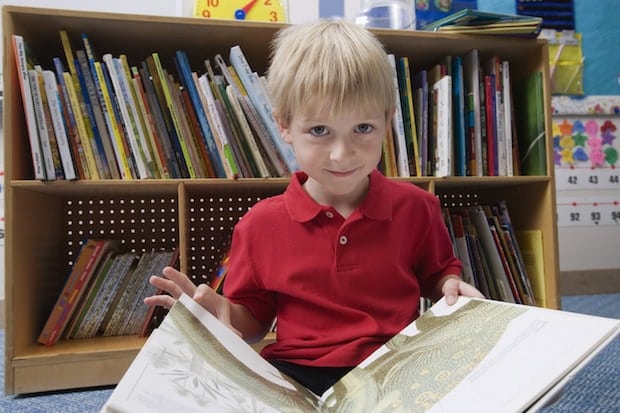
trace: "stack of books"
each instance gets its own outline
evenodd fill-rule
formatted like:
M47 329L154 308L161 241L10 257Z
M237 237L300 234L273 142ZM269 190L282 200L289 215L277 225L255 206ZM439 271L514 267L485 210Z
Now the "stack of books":
M536 37L540 31L542 26L542 18L537 17L487 12L469 9L464 9L444 18L428 24L422 28L425 30L432 31L438 31L454 33L487 34L516 35Z

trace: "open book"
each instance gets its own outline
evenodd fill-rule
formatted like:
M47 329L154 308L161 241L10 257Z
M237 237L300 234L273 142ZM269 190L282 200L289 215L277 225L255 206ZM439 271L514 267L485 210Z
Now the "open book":
M447 306L443 299L319 397L273 367L240 338L187 296L182 296L158 329L153 332L104 406L101 412L192 412L197 411L274 412L381 412L385 411L444 412L465 411L488 412L518 412L541 407L568 378L620 332L620 320L597 317L494 301L462 298L454 305Z

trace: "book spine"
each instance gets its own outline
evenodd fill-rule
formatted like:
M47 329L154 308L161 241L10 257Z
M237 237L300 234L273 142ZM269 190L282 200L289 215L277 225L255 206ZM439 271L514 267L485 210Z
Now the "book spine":
M276 122L273 116L273 108L266 93L261 85L257 74L252 71L248 62L239 46L234 46L230 48L229 61L238 73L241 80L245 87L252 102L256 108L259 115L269 132L281 155L287 166L288 171L291 173L299 169L294 153L291 147L282 140L281 135Z
M71 151L68 137L66 133L58 85L54 72L49 70L43 70L42 74L46 92L47 99L52 125L54 130L59 153L65 179L69 180L73 180L77 178L76 170L74 165L72 152Z
M209 124L205 108L203 105L194 81L187 56L185 51L177 50L176 54L182 77L184 84L190 95L200 126L203 136L205 145L208 151L209 157L213 166L216 176L221 177L226 177L226 172L218 151L211 125Z
M400 99L400 95L396 62L394 54L388 54L387 56L391 69L391 74L396 93L394 102L396 110L392 119L392 123L395 135L397 171L398 176L405 177L410 176L408 155L407 154L405 138L405 127L403 117L403 111Z
M45 180L47 177L39 134L38 133L34 106L31 88L29 79L27 59L23 37L18 35L12 35L12 40L16 64L18 71L18 78L21 92L22 100L28 133L33 167L34 171L34 179Z
M131 179L133 178L129 164L128 155L125 151L121 127L115 115L111 98L111 94L105 81L104 71L101 62L95 61L94 66L96 76L95 77L103 114L109 131L111 135L111 140L117 164L118 165L121 179Z
M89 39L87 35L82 32L82 39L86 56L85 60L86 64L83 68L83 73L93 108L95 119L98 124L100 138L105 156L104 158L107 163L111 179L120 179L120 174L119 167L117 163L112 142L111 134L106 125L102 100L102 94L101 90L102 84L97 75L95 67L95 55Z
M188 173L190 178L196 178L196 172L189 151L187 147L185 138L182 133L182 128L179 117L175 109L168 81L167 75L162 66L158 53L153 53L152 56L156 71L153 75L158 76L161 84L161 88L164 96L166 106L171 118L173 127L178 137L178 141L185 164L186 164Z
M53 180L59 178L55 165L50 138L45 117L45 111L41 89L41 85L39 82L39 72L34 69L29 69L28 72L34 107L35 117L38 130L38 134L41 140L41 144L45 167L46 169L46 176L48 180Z
M132 77L131 81L136 92L136 99L141 113L141 117L144 123L144 129L153 150L153 154L161 177L165 179L171 178L171 176L163 145L163 139L159 134L154 116L149 105L143 83L138 69L135 66L132 70Z
M85 53L81 50L76 50L77 61L76 68L82 94L82 100L85 106L85 113L87 114L90 127L92 131L92 142L91 146L93 149L99 172L100 177L104 179L109 179L112 177L105 150L104 149L102 137L102 129L105 129L105 122L98 101L97 93L86 57Z
M64 122L68 138L70 148L72 152L77 174L80 179L91 179L91 177L84 150L81 138L76 124L75 113L71 104L64 75L65 72L62 61L58 57L54 57L53 61L56 73L57 82L59 86L59 97L61 104Z
M217 149L220 155L225 172L227 178L233 178L237 177L239 172L233 157L226 131L223 124L223 121L218 112L214 96L206 73L199 77L194 73L194 81L197 82L201 99L204 99L204 103L214 134Z
M161 104L160 105L158 78L151 75L150 70L152 58L147 58L138 70L141 78L149 108L152 114L162 147L166 157L168 167L172 178L179 178L187 176L184 161L180 152L177 148L172 131L168 127L168 122Z
M39 343L49 346L54 345L59 337L62 323L66 320L70 306L75 298L76 292L76 286L80 278L83 278L94 263L93 255L103 247L103 242L88 239L81 248L77 259L70 272L70 274L58 298L38 339Z
M107 67L110 74L110 78L120 113L124 123L129 145L136 167L137 176L141 179L148 178L149 176L145 162L144 149L139 143L136 136L136 131L129 114L128 109L128 104L126 100L127 94L124 90L119 72L119 66L110 54L105 54L102 58Z
M132 77L131 71L125 55L123 54L113 61L119 63L118 71L120 75L122 90L126 90L127 95L126 100L128 104L128 109L130 116L134 121L138 139L144 149L145 162L148 170L151 177L160 178L154 157L153 150L147 137L144 127L144 122L138 107L136 90L133 88L133 84L130 80Z
M86 125L84 120L89 120L81 108L85 106L79 95L76 92L74 80L69 73L63 73L70 104L75 114L75 120L77 129L79 134L82 138L81 140L90 176L90 179L96 180L100 178L97 161L95 154L95 150L92 145L93 141L92 136L92 129L90 129L90 125Z

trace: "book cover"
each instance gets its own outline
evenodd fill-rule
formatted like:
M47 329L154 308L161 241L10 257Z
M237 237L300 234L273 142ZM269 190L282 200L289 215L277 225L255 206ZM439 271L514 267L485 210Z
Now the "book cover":
M547 174L546 161L547 163L546 153L545 108L543 90L543 73L539 71L531 74L526 78L516 83L514 93L517 131L520 159L520 170L522 175L528 175L543 176Z
M556 386L591 355L619 334L620 324L618 320L500 302L460 297L456 304L448 306L443 299L386 343L319 397L277 370L234 333L184 294L173 307L159 328L153 332L103 407L101 412L167 412L172 407L185 411L211 411L332 412L373 411L398 407L400 411L441 412L462 410L463 406L475 406L478 412L512 412L525 410L543 396L560 391Z
M31 88L29 79L28 70L32 68L29 64L23 37L18 35L12 35L13 52L17 68L18 76L22 99L21 99L27 127L35 179L45 180L47 176L44 162L43 153L37 127L35 112Z

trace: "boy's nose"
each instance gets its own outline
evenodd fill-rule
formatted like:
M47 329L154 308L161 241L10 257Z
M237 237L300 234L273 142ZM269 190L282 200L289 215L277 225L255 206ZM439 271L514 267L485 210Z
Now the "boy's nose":
M348 138L344 137L339 137L334 140L331 148L330 155L331 160L338 161L345 159L350 156L354 153L353 145L351 143Z

